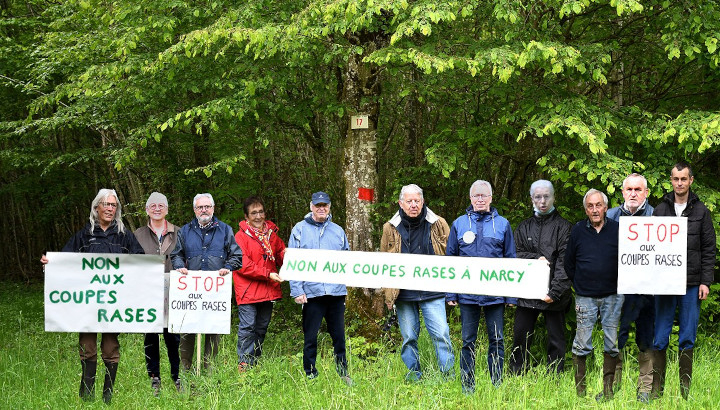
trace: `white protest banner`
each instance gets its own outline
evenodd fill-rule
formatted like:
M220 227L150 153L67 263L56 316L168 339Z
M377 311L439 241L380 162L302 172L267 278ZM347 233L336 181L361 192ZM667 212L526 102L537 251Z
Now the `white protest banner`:
M156 255L104 254L84 253L52 252L47 254L48 263L45 267L45 330L53 332L102 332L125 333L157 333L163 331L163 318L164 302L163 294L164 280L163 276L164 270L163 257Z
M624 216L619 218L618 287L618 294L684 295L686 293L687 267L687 217L634 217Z
M344 284L349 286L371 288L394 288L455 293L464 293L536 299L542 299L547 293L549 282L549 267L546 261L534 259L463 257L352 251L337 251L313 249L299 249L287 248L280 274L283 279Z
M186 276L174 270L170 274L170 283L168 313L168 328L170 333L197 333L230 334L232 284L232 273L221 277L217 271L189 271Z

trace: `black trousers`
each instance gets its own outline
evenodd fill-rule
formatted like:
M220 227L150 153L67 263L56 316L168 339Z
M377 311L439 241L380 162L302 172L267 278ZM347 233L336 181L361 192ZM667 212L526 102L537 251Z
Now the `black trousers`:
M547 357L550 370L559 373L564 370L564 358L566 351L565 326L565 311L552 311L521 307L517 306L515 314L513 337L513 344L510 359L510 370L515 374L524 373L528 368L528 352L532 343L536 322L541 312L544 315L548 337L547 350Z
M160 378L160 347L159 334L153 333L145 334L144 345L147 372L149 377L156 377ZM179 349L179 344L180 340L179 335L169 333L166 327L163 332L163 337L167 351L171 372L171 376L174 382L179 378L179 368L180 364Z
M317 375L317 370L315 366L317 353L317 337L323 318L325 319L328 331L333 343L337 372L342 376L347 375L347 365L344 326L345 296L326 296L308 298L307 303L303 305L302 316L302 321L304 336L303 365L306 375Z

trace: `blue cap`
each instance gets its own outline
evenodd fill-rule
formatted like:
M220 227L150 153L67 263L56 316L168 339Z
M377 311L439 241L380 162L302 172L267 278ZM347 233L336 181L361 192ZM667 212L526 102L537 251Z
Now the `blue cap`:
M321 191L312 194L311 201L313 205L316 205L320 203L329 204L331 203L329 195L326 193Z

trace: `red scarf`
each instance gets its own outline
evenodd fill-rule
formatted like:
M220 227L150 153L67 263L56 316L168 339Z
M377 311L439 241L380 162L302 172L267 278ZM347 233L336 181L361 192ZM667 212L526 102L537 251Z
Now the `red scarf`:
M269 240L272 230L267 229L267 224L263 224L262 229L256 228L249 224L248 225L248 230L246 230L246 233L257 240L261 245L264 251L264 252L271 261L275 261L274 253L273 252Z

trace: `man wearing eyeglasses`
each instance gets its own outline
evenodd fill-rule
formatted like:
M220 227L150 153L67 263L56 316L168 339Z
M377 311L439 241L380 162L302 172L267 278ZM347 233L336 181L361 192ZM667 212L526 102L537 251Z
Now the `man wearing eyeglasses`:
M472 185L469 191L470 204L465 213L453 222L449 235L446 254L452 256L496 258L516 258L516 249L510 224L492 205L492 189L489 181L477 180ZM504 338L503 333L505 304L514 305L518 299L496 296L447 293L446 298L448 305L460 307L462 327L462 337L463 343L460 360L462 389L465 394L472 394L475 390L475 347L481 315L484 313L489 343L487 357L487 361L492 384L497 387L501 384L504 364Z
M166 220L169 208L167 197L160 192L154 192L147 198L145 210L148 216L148 224L139 228L133 232L147 254L163 255L165 259L165 272L169 272L172 267L170 256L176 245L177 233L177 227ZM160 362L160 348L159 335L155 333L145 334L144 345L147 373L151 381L151 387L155 396L159 395L161 387ZM163 337L170 365L171 376L177 390L181 392L181 386L179 378L179 367L180 363L179 352L179 335L169 333L167 327L163 331Z
M612 399L614 376L619 353L618 344L618 328L624 297L617 294L618 266L618 246L619 224L606 216L608 200L605 194L595 189L589 189L583 199L583 207L588 218L580 221L573 226L566 249L564 262L567 275L572 280L576 295L576 310L577 324L576 333L572 348L573 360L575 367L575 378L576 392L579 397L586 396L586 383L585 378L587 357L593 353L592 332L599 315L604 337L603 383L603 391L595 397L598 401Z
M444 301L444 293L438 292L401 289L384 289L385 299L388 308L396 307L399 327L403 338L401 357L409 371L406 375L407 381L418 381L422 378L418 349L418 340L420 328L420 310L422 313L426 328L436 351L438 367L447 379L453 374L454 358L449 332ZM402 186L398 201L399 209L395 214L383 227L380 250L384 252L437 255L445 255L449 228L445 219L437 215L425 205L422 188L414 184Z
M208 193L203 193L195 196L193 200L193 206L195 217L191 222L183 226L178 233L177 244L171 255L173 268L182 274L187 274L189 270L216 271L222 276L242 267L242 252L235 239L232 228L214 216L214 201L212 195ZM180 344L180 355L182 364L187 371L191 368L195 343L195 335L189 334L182 334ZM204 367L210 370L212 361L217 356L220 336L216 334L207 334L205 338L204 351Z
M637 400L645 403L649 402L653 378L652 373L652 348L654 333L655 309L653 295L641 295L629 294L624 296L618 339L619 352L612 390L618 391L621 385L623 364L623 351L629 336L629 332L633 322L636 324L635 340L638 347L638 366L639 370ZM622 185L623 204L608 211L607 218L618 222L622 216L652 216L654 209L647 201L648 190L646 178L639 174L634 173L625 178Z
M64 252L143 254L144 250L131 231L126 229L122 221L122 207L115 189L100 189L92 202L89 222L69 240L62 250ZM93 400L97 367L97 333L84 333L79 333L80 358L82 370L79 394L83 400ZM120 347L117 333L101 333L101 354L105 367L105 372L103 390L103 401L109 405L112 399L120 355ZM43 256L40 261L46 265L49 261L47 257Z

